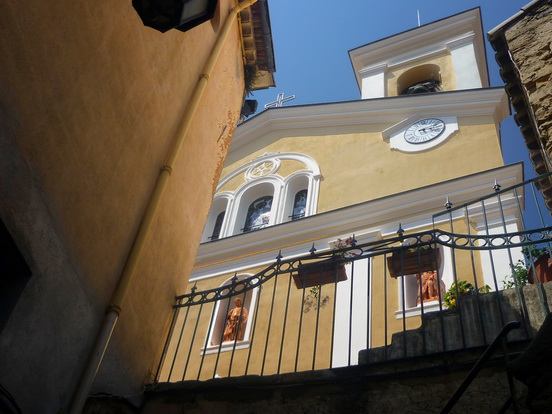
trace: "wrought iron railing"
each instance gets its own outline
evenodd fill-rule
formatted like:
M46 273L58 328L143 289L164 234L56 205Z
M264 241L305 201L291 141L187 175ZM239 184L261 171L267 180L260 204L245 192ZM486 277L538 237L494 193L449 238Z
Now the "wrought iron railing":
M542 176L502 190L496 183L494 194L459 206L446 205L446 210L433 216L433 228L406 235L399 224L397 236L360 244L353 240L347 248L317 252L313 247L308 255L284 259L279 253L274 263L253 275L236 275L221 287L200 290L194 285L189 293L177 297L171 326L157 374L157 381L173 381L253 374L265 375L352 365L488 345L508 321L520 320L523 328L511 340L530 339L549 309L544 291L549 288L538 272L549 266L548 261L542 266L534 261L532 245L540 248L544 258L549 259L552 227L545 223L545 215L537 202L535 215L542 221L540 227L527 231L521 213L526 194L534 191L534 186L546 177ZM535 284L524 286L518 271L533 277ZM239 298L241 307L232 302Z

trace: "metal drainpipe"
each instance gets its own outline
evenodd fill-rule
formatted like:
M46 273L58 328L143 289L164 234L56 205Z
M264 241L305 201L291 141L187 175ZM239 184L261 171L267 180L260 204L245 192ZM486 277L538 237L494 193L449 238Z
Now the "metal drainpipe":
M199 80L194 90L167 155L156 184L150 197L123 270L109 305L106 310L103 321L94 346L82 373L69 410L70 414L80 414L83 408L96 374L98 371L123 305L127 293L132 281L136 267L152 223L158 209L160 201L172 171L172 167L184 142L195 113L226 39L236 18L241 11L255 3L258 0L244 0L231 9L209 56L205 64Z

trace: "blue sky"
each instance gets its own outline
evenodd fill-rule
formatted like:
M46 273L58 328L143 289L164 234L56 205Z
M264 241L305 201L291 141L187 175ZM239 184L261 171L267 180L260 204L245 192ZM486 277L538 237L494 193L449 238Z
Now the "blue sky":
M360 0L332 1L282 0L269 0L270 14L276 62L276 87L254 93L253 98L259 101L259 112L264 108L264 104L275 100L278 93L283 92L287 95L296 95L296 99L286 104L286 106L302 104L343 101L360 99L360 94L348 55L348 51L357 47L415 27L418 23L417 9L420 13L421 25L476 7L481 7L484 33L489 31L519 11L530 0L439 1L420 0L416 1L400 0L378 1ZM511 117L502 123L502 140L505 164L525 161L525 178L535 176L520 132ZM490 75L491 86L503 86L492 48L487 42L487 57Z
M366 0L329 1L285 0L268 0L269 5L276 63L276 88L255 92L251 98L259 101L258 112L262 111L266 103L274 101L280 92L284 92L285 96L296 95L295 99L284 106L354 100L360 99L360 93L347 51L418 26L418 9L422 25L477 7L481 8L483 27L485 34L518 12L530 0L459 0L455 1L403 0L374 1ZM505 165L523 161L525 180L536 176L521 134L511 115L501 123L502 148ZM486 40L487 60L491 86L504 86L492 48ZM526 227L531 228L541 227L535 206L529 200L525 213ZM550 216L545 213L546 221Z

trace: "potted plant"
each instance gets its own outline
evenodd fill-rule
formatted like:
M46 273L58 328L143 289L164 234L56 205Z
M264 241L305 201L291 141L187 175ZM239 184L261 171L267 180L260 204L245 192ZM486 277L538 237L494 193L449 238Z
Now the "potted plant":
M391 255L387 257L387 264L391 276L395 278L401 276L412 274L416 274L439 269L441 261L440 252L438 248L428 245L411 248L406 248L406 246L402 249L394 251Z
M549 254L546 250L540 249L541 253L539 256L533 255L533 257L538 257L533 261L533 266L529 265L528 278L528 283L535 284L537 280L541 283L549 282L552 281L552 260ZM534 277L534 273L536 273L536 278Z
M293 277L296 287L299 289L343 281L347 280L347 276L344 265L350 262L342 259L352 258L358 254L348 251L343 252L337 252L329 259L307 264L302 264L298 266L298 271ZM330 250L338 250L354 246L356 242L352 236L345 239L337 239L337 241L330 243Z
M524 247L522 251L526 261L519 259L515 265L511 265L512 272L503 283L504 289L514 288L516 284L519 286L523 286L529 283L531 284L535 284L537 279L541 283L552 281L552 260L547 250L543 248L538 248L534 246ZM537 278L533 277L536 272Z
M471 283L464 280L459 280L458 283L453 283L445 294L443 299L443 303L446 307L450 309L456 307L457 303L457 299L467 296L476 292L475 287ZM483 286L478 289L479 293L488 293L491 288L487 285Z

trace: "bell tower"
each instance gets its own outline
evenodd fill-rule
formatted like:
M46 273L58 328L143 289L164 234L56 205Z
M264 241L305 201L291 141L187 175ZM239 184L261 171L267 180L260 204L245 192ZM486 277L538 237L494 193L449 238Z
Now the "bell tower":
M353 49L349 53L361 93L362 99L378 98L431 92L486 88L489 84L481 19L479 7L465 12Z

